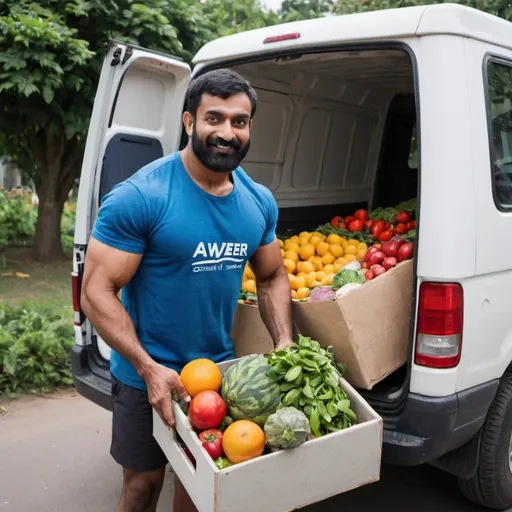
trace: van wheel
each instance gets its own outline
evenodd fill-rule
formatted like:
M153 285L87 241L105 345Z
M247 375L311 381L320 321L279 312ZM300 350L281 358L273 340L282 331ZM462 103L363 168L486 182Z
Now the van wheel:
M507 369L500 383L494 400L488 412L482 431L478 468L476 473L472 478L467 480L459 479L459 487L466 498L472 502L496 510L505 510L512 506L512 369Z

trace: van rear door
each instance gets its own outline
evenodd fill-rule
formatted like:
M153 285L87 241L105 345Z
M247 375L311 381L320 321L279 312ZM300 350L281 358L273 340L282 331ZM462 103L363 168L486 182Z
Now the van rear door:
M75 347L73 351L73 375L77 389L84 395L108 408L110 401L107 395L110 377L109 366L110 350L81 312L79 299L84 259L88 241L103 197L117 184L128 178L146 164L178 149L182 130L182 114L184 101L191 74L191 68L178 58L111 40L103 63L88 132L80 181L75 228L75 243L73 263L73 298L75 314ZM105 388L98 396L99 388Z

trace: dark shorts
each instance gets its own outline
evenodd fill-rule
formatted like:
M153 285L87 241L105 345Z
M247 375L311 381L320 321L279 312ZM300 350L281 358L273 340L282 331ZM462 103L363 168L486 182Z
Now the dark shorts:
M112 403L113 413L111 454L115 461L124 468L138 472L152 471L163 468L167 465L168 461L165 455L154 438L152 432L153 428L152 407L149 402L147 392L129 386L119 381L112 374Z

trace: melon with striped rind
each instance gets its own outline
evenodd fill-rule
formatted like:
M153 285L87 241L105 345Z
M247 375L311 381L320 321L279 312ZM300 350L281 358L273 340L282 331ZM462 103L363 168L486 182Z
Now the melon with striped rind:
M269 379L268 374L270 367L266 358L262 355L250 355L242 358L231 366L223 375L221 393L227 405L229 416L236 420L249 420L263 426L270 415L275 413L280 403L280 391L279 384Z

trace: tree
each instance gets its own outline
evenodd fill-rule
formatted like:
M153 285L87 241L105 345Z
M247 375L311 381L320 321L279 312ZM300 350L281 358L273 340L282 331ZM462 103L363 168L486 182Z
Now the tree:
M34 245L34 256L40 260L60 259L63 255L60 234L60 221L64 204L71 188L80 171L85 138L106 44L112 38L177 55L189 59L201 41L201 11L194 0L181 0L171 3L165 0L144 0L143 4L132 0L37 0L4 0L0 7L0 155L5 155L27 172L32 173L39 198L38 217Z
M281 22L289 22L322 17L328 15L334 7L334 0L283 0L278 15Z

